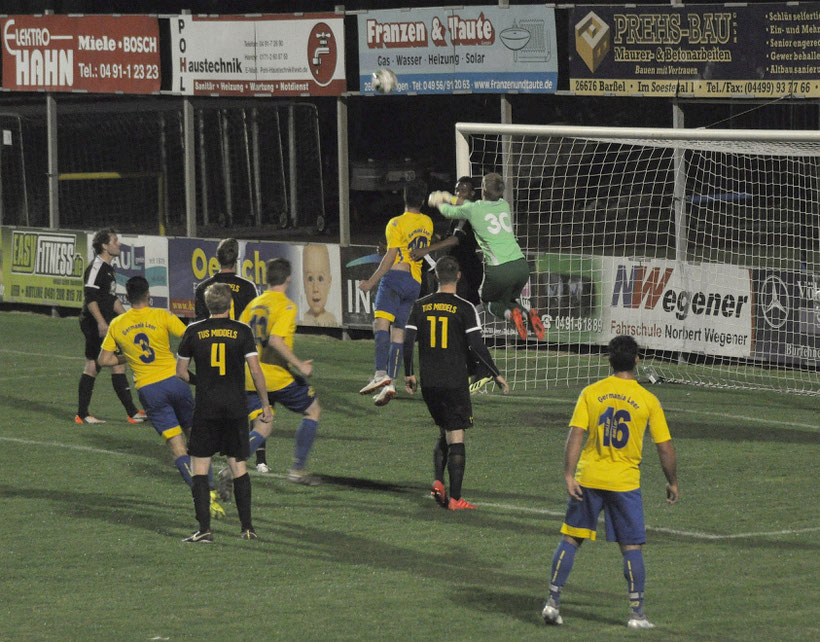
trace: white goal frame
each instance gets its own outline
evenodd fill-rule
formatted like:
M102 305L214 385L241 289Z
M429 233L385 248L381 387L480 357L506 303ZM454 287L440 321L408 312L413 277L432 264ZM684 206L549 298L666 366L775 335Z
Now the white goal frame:
M641 375L644 380L680 382L723 387L767 389L820 396L820 180L820 131L593 127L483 123L456 123L456 175L478 177L490 171L501 172L520 244L531 262L531 282L523 297L540 311L536 283L542 276L544 234L568 227L574 212L554 209L556 202L532 200L527 194L549 193L549 166L615 148L612 166L618 167L625 157L650 149L663 149L665 178L654 185L642 184L640 198L649 199L646 189L657 189L651 199L664 202L671 232L666 247L631 248L619 255L617 245L549 251L552 266L575 262L597 286L613 282L612 269L641 286L650 283L633 277L659 270L682 275L678 295L686 294L685 304L703 313L709 294L702 286L707 280L717 289L724 287L728 294L713 293L713 306L734 307L741 301L737 337L726 337L748 342L748 349L728 350L723 347L715 355L688 337L701 337L715 328L674 326L683 339L668 342L637 339L645 350ZM569 326L562 332L548 334L545 342L517 341L503 322L485 316L485 335L495 346L499 364L516 387L528 389L589 382L609 373L603 353L607 337L623 332L602 333L590 341L590 334ZM787 216L809 222L787 236L781 256L757 256L755 241L743 246L744 230L733 230L734 251L722 253L692 250L700 227L722 231L714 220L728 215L734 225L743 226L745 213L766 210L762 196L772 191L766 183L766 168L777 161L775 176L795 179L794 191L805 199L806 214L795 213L791 194ZM770 294L765 290L767 276L787 289L787 294L800 304L800 318L789 319L789 334L760 331L762 299ZM655 314L628 310L632 319L611 328L643 330ZM628 178L619 184L614 173L607 193L614 191L627 203L634 198ZM745 180L742 173L749 173L752 189L721 193L720 186ZM594 225L585 223L586 212L578 212L578 238L589 236ZM610 303L618 296L626 303L627 292L606 291L597 304ZM758 218L751 227L778 227L779 220ZM700 155L713 159L702 163L715 173L712 177L696 164ZM637 218L624 224L640 231L642 221ZM587 145L581 153L570 147L574 140ZM735 165L728 177L720 175L721 166ZM816 335L798 337L798 326ZM542 318L555 329L555 319L548 314ZM692 181L704 181L700 194ZM606 218L607 202L597 215ZM752 208L739 201L745 200L757 201ZM651 322L666 331L660 320ZM799 231L809 232L801 242Z

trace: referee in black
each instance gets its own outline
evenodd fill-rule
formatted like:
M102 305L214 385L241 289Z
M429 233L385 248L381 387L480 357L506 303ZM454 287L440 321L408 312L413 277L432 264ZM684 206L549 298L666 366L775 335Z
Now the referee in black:
M74 420L76 424L101 424L106 422L90 414L89 407L97 375L99 370L96 360L100 352L102 342L107 333L109 323L114 317L124 313L125 309L116 295L116 276L110 261L120 255L120 242L114 228L106 228L95 233L91 243L96 256L89 264L84 273L84 302L79 317L79 324L85 338L85 366L79 382L77 413ZM137 408L133 402L124 364L112 367L112 385L127 414L128 422L134 424L143 422L147 417L145 412Z
M249 326L229 317L232 300L230 285L218 283L207 288L204 297L211 314L208 319L189 324L178 347L177 376L186 381L190 380L188 369L189 361L194 360L196 375L196 394L192 428L188 446L192 469L192 493L199 530L182 541L189 542L213 542L210 526L210 493L208 473L212 456L218 452L226 456L232 472L235 500L241 524L240 536L245 539L258 539L251 521L251 484L245 462L249 455L245 383L246 361L262 404L262 422L272 422L272 412L268 400L264 375L260 367L254 336Z
M413 395L417 387L417 380L413 373L414 343L418 338L419 348L419 366L423 398L433 419L439 428L440 434L434 449L434 463L435 479L430 493L440 505L452 511L476 508L461 497L461 493L466 457L463 432L473 425L468 366L473 354L492 376L506 395L510 387L495 365L481 335L481 325L476 309L472 303L456 295L457 284L461 274L457 260L449 255L437 261L436 273L439 283L438 291L415 302L406 326L404 353L406 390ZM445 466L448 470L450 486L449 499L443 481Z

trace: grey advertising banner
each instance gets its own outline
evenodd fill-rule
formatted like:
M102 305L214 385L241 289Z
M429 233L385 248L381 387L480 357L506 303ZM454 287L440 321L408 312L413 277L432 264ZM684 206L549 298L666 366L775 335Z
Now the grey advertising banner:
M373 93L371 74L380 69L389 69L397 75L398 85L390 91L395 93L446 94L457 92L486 93L553 93L557 90L558 59L554 9L543 5L512 5L507 7L487 6L384 10L363 12L358 15L359 86L360 92Z
M755 293L755 347L753 357L767 361L802 367L816 368L820 363L820 276L805 272L792 272L765 270L752 270Z
M341 264L341 271L343 286L342 301L344 326L354 328L371 328L377 288L365 293L358 289L359 281L368 279L376 269L381 259L376 246L349 246L340 248Z

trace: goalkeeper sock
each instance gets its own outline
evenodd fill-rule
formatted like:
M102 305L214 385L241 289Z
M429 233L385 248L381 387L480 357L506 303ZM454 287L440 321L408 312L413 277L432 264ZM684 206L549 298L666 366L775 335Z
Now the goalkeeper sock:
M456 443L448 445L448 457L447 466L449 475L450 487L450 497L457 500L461 498L461 490L465 468L466 458L466 452L464 443Z
M577 547L562 538L553 555L550 577L550 584L549 588L550 596L556 607L560 604L560 593L573 567L575 555L577 551Z
M433 451L434 465L434 480L443 481L444 470L447 464L448 447L444 436L442 435L437 441Z
M192 477L190 459L187 454L179 456L175 459L174 464L177 468L186 484L190 487L192 486Z
M390 340L389 331L385 330L378 330L374 332L375 352L375 372L387 372L388 358L390 347Z
M199 524L199 532L210 532L210 490L208 486L208 482L207 475L195 475L192 479L192 493L194 504L196 518Z
M495 302L487 302L485 309L493 316L506 319L508 321L510 320L511 310L502 303L497 301Z
M645 581L646 575L644 561L641 549L626 550L623 554L623 564L624 576L627 582L629 595L630 605L633 615L640 617L644 617L643 608Z
M89 406L95 383L95 377L84 373L81 376L79 383L78 396L78 409L77 414L82 420L89 415Z
M134 404L132 398L127 377L124 373L122 374L112 374L111 379L113 387L120 401L126 410L128 416L132 417L137 414L138 410Z
M399 366L402 361L403 349L403 343L396 343L394 342L390 344L389 351L388 369L387 372L388 376L394 381L397 379L399 371Z

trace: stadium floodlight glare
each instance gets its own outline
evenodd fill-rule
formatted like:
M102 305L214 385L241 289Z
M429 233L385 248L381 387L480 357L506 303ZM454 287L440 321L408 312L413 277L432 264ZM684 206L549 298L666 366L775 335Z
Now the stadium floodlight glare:
M531 278L524 302L539 310L548 333L544 343L515 341L508 325L485 316L487 336L496 341L496 361L516 388L532 389L591 381L609 373L602 349L615 334L634 334L644 351L645 380L820 394L820 131L632 128L457 123L456 128L457 175L481 176L492 171L504 175L517 237L531 264Z

